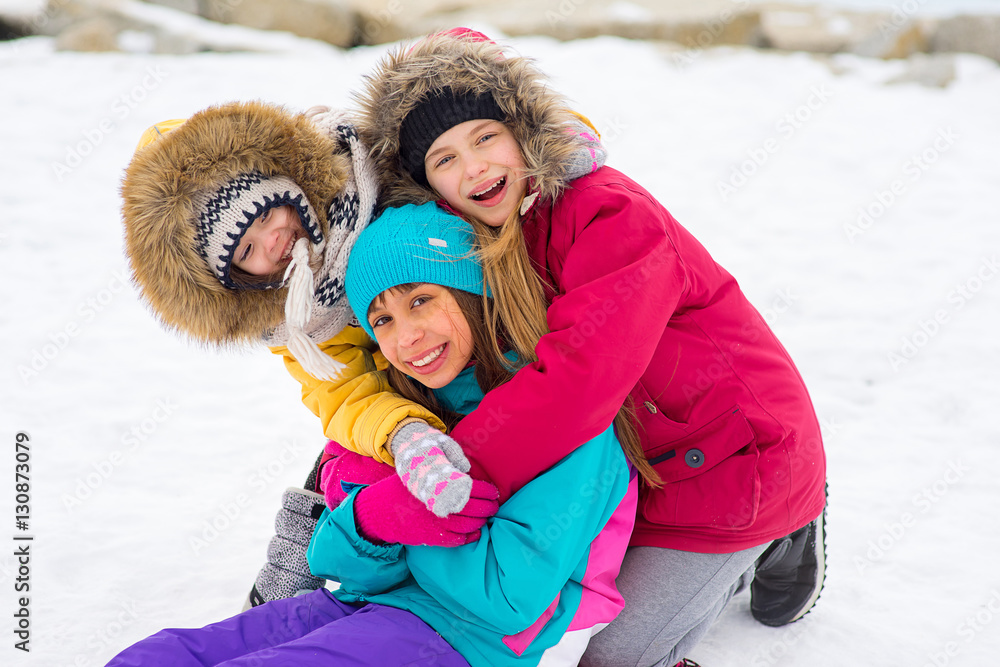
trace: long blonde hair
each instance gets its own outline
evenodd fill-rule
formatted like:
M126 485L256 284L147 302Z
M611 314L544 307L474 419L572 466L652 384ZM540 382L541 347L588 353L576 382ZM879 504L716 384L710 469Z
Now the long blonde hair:
M495 355L502 355L501 341L517 353L521 365L537 361L535 348L542 335L548 333L545 284L532 265L523 234L520 211L520 201L510 216L500 227L491 227L471 217L467 218L476 233L477 255L483 269L484 278L493 295L488 304L484 299L490 342ZM645 484L655 488L662 486L662 480L645 457L638 432L632 398L628 396L614 419L615 430L627 459L635 466Z

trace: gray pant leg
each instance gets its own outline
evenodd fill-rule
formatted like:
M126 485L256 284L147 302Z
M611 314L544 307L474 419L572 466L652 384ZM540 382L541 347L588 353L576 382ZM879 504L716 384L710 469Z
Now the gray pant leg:
M633 547L628 550L616 583L625 601L625 609L611 624L593 637L581 662L580 667L653 667L672 666L686 655L702 638L733 596L750 585L753 578L755 563L768 544L729 554L703 554L651 547Z

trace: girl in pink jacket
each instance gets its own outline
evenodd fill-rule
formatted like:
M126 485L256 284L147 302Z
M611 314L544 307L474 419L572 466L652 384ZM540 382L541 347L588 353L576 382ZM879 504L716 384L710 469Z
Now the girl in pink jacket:
M805 386L790 357L732 277L642 186L608 166L572 181L565 176L578 167L579 121L527 58L507 57L500 46L470 31L450 31L387 55L360 96L363 115L359 128L376 161L385 206L435 201L470 221L476 230L486 278L507 324L505 340L527 362L508 383L492 391L450 434L465 448L474 476L495 483L503 500L609 425L623 404L632 402L645 454L660 482L641 487L636 527L617 583L627 603L624 612L592 641L581 665L672 665L696 644L735 593L749 587L752 613L762 624L781 625L800 619L817 600L824 578L825 458L817 419ZM549 330L541 337L508 325L519 313L536 313L543 309Z

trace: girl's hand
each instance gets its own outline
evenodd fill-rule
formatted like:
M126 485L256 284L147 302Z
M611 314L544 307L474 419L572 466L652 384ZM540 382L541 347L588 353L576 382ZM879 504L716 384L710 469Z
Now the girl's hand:
M478 540L486 520L497 512L499 505L497 488L488 482L473 480L468 501L461 510L444 518L437 517L427 511L423 504L411 495L397 476L393 475L361 490L354 499L354 511L356 526L359 534L370 542L378 544L383 543L447 547L464 545Z
M326 454L333 457L323 464L320 474L320 491L324 496L327 506L333 510L347 497L349 489L354 485L371 485L387 477L396 477L395 468L373 458L350 451L333 441L329 441L325 448ZM347 491L342 482L346 483Z
M323 467L321 485L327 504L331 509L337 507L347 496L350 485L366 485L355 498L354 513L359 535L371 542L434 546L460 546L479 539L482 526L499 508L497 488L490 483L472 479L469 499L460 510L444 518L435 516L409 492L391 466L347 450L331 440L326 447L326 452L336 456ZM347 482L347 490L341 482Z
M437 517L444 517L462 510L469 501L474 481L467 473L471 467L460 445L451 438L424 422L417 420L405 425L396 432L390 443L397 473L409 492Z

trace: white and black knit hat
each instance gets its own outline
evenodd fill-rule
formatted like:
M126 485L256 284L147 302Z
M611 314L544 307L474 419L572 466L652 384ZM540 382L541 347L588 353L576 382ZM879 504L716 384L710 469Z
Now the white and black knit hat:
M287 205L293 206L310 241L317 246L314 251L321 252L324 241L315 211L303 192L295 182L284 176L265 176L257 171L241 174L217 188L206 190L197 194L194 199L197 216L197 246L208 265L223 284L230 289L273 288L281 286L282 281L256 285L241 285L232 280L231 271L234 254L243 236L255 220L271 209Z

